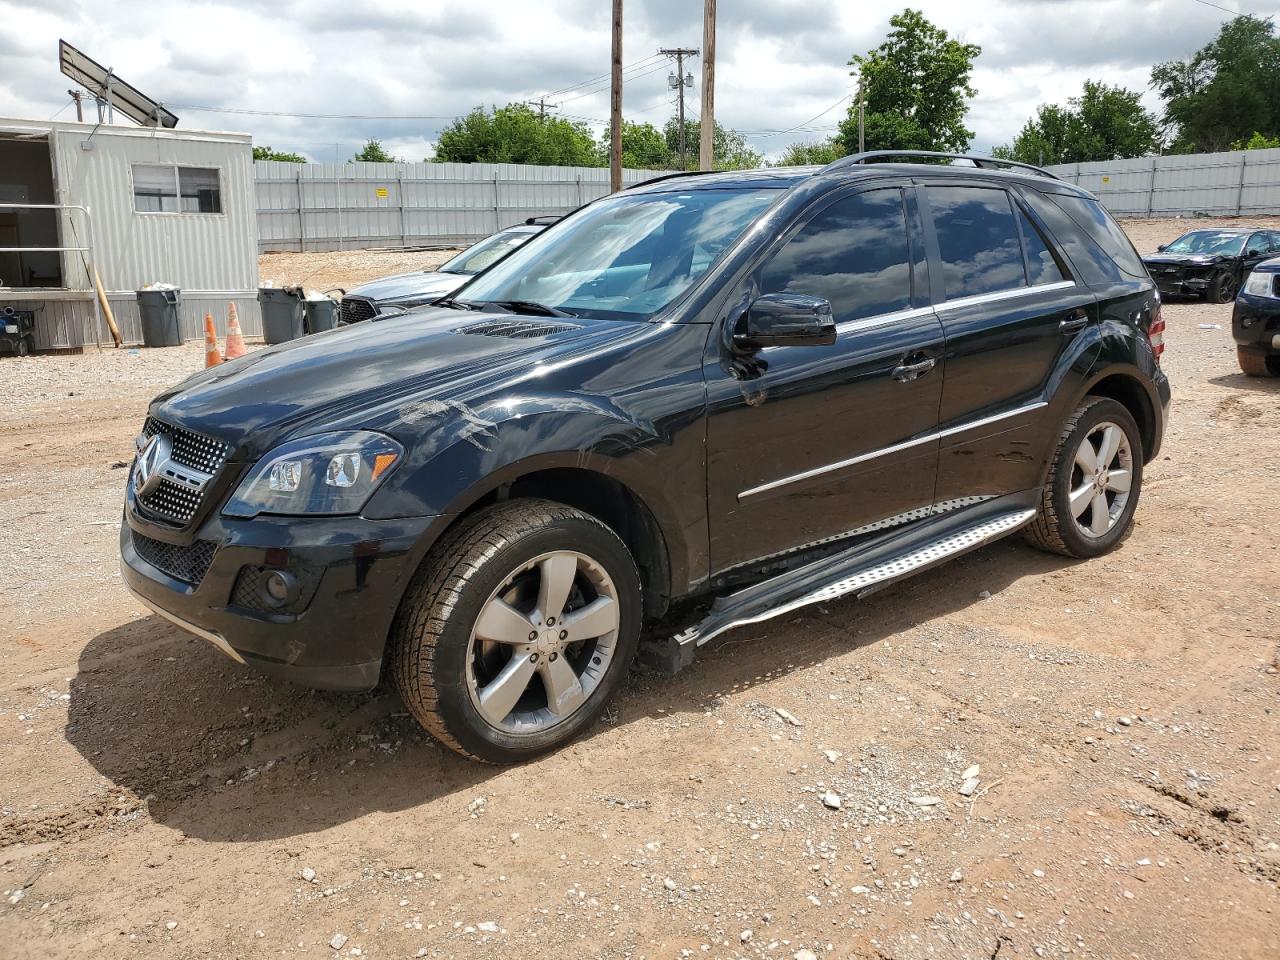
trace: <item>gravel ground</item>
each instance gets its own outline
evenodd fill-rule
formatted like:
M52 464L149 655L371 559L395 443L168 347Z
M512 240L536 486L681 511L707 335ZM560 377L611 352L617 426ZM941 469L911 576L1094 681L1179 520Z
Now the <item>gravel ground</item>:
M1280 957L1280 729L1275 467L1280 451L1280 387L1237 374L1226 306L1177 302L1165 306L1174 407L1164 452L1149 468L1133 536L1109 557L1076 564L1007 540L860 602L840 602L725 635L674 681L638 674L612 711L578 743L530 765L501 769L468 763L434 745L387 690L356 696L312 692L263 680L139 608L119 586L115 543L125 462L150 395L201 365L200 347L0 362L5 460L0 469L0 653L0 957L499 957L987 958L992 957L1207 958ZM281 266L280 280L343 284L395 266L347 253ZM1178 234L1186 221L1127 224L1144 251Z
M334 288L345 290L373 279L400 273L432 270L458 253L457 249L407 252L358 250L326 253L269 253L259 257L260 283L271 282L274 286L299 285L324 292Z

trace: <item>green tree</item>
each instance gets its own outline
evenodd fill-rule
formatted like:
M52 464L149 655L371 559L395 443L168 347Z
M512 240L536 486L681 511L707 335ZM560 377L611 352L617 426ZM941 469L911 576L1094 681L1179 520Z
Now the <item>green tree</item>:
M1254 132L1248 140L1239 140L1232 142L1231 150L1247 150L1280 149L1280 137L1268 137L1258 132Z
M1141 107L1141 93L1086 80L1080 97L1070 98L1067 105L1040 105L1034 118L1028 120L1010 147L997 148L994 155L1035 165L1109 160L1142 156L1150 153L1157 146L1158 130L1156 117Z
M763 165L763 155L748 146L743 136L732 130L726 128L717 122L714 127L713 140L713 167L718 170L754 169ZM700 121L687 119L685 123L685 138L688 169L697 169L699 160L700 138ZM665 124L663 132L672 160L672 169L679 169L679 142L680 124L678 118L672 118Z
M966 150L974 134L963 125L969 102L977 93L970 83L974 60L981 54L981 47L958 41L924 17L920 11L909 8L890 18L891 31L883 44L865 54L855 55L849 62L863 81L865 104L865 144L867 149L918 149L956 152ZM851 148L858 143L858 116L855 102L840 128L840 141Z
M632 169L675 169L678 161L671 155L664 133L650 123L636 123L624 121L622 127L622 142L623 166ZM606 128L601 146L601 164L607 164L611 145L611 131Z
M352 157L352 161L373 162L398 162L398 158L391 155L386 151L379 140L370 138L362 149Z
M1176 152L1209 152L1227 149L1234 141L1247 140L1254 131L1270 137L1280 134L1280 37L1276 36L1272 19L1246 15L1234 18L1221 26L1218 36L1189 59L1164 62L1152 67L1151 84L1164 103L1162 122Z
M277 151L271 146L253 146L252 151L253 160L270 160L275 161L303 163L307 162L305 157L296 153Z
M541 118L528 104L513 103L488 111L479 107L445 127L438 138L434 160L438 162L479 162L587 166L598 166L601 162L598 146L586 125L552 117Z
M773 166L825 165L847 154L842 142L837 136L824 141L805 143L792 143Z

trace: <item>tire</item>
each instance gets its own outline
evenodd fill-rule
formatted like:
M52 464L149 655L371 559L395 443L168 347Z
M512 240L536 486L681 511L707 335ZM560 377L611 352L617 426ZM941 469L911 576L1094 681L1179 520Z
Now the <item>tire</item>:
M1270 356L1246 350L1238 345L1237 350L1238 365L1243 373L1252 377L1273 377L1280 376L1280 357Z
M594 517L567 506L543 500L518 500L492 506L461 522L430 552L407 591L392 629L392 666L397 687L409 711L441 743L464 756L492 763L518 763L563 745L591 724L618 690L635 655L642 618L641 583L634 559L616 533ZM555 606L566 589L563 623L554 624L539 608ZM573 622L588 633L612 622L614 628L594 637L566 637Z
M1222 271L1214 278L1207 293L1206 299L1210 302L1221 304L1233 302L1238 291L1238 281L1234 273L1230 271Z
M1087 397L1066 420L1042 491L1040 507L1024 536L1033 545L1045 551L1076 558L1093 558L1114 549L1129 533L1141 491L1143 459L1141 434L1131 414L1122 404L1109 398ZM1118 431L1115 454L1107 461L1105 475L1089 472L1081 463L1091 458L1096 467L1108 426ZM1087 439L1089 446L1087 454L1083 446Z
M15 350L18 357L25 357L29 355L31 351L31 345L28 338L24 337L17 341Z

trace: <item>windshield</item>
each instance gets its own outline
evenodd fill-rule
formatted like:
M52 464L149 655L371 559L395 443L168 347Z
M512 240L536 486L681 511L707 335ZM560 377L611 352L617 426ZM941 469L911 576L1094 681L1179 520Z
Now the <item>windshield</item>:
M612 196L587 207L530 246L513 255L463 289L457 299L470 307L491 303L521 311L520 304L532 304L573 315L589 315L606 319L647 320L681 295L778 195L776 188L754 188L710 189Z
M1183 254L1239 256L1246 238L1240 234L1206 230L1188 232L1164 248L1164 252Z
M493 235L476 243L438 268L438 272L471 275L477 274L502 258L533 236L534 232L508 232L504 231Z

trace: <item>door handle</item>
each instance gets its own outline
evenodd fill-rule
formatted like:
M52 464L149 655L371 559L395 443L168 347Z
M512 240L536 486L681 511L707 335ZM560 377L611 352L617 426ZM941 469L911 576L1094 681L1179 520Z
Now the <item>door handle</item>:
M925 358L917 362L900 364L893 369L892 376L897 382L908 382L913 381L926 374L936 366L936 360L932 358Z
M1062 333L1066 335L1072 335L1084 329L1089 324L1089 315L1085 310L1081 309L1070 312L1059 321L1059 328Z

